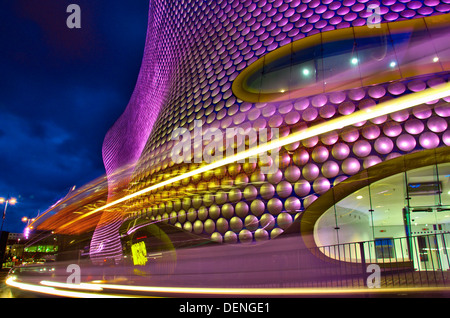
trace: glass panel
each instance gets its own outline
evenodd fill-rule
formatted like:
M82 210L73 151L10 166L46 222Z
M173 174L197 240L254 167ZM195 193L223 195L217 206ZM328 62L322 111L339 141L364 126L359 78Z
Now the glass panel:
M251 75L249 77L243 84L245 85L244 89L249 92L255 94L259 94L261 89L261 85L262 75L263 68L258 68L258 70L256 71Z
M407 172L407 182L409 201L409 205L412 214L419 212L431 212L433 207L439 204L439 194L440 188L436 174L436 166L435 165L412 170Z
M438 59L433 61L438 62L442 65L442 68L447 70L450 69L450 41L448 41L449 29L448 25L449 23L448 19L448 15L439 15L441 16L426 17L425 21L432 39L432 43L436 51Z
M358 56L360 60L360 68L362 81L363 85L369 85L401 79L401 74L399 70L397 58L394 50L392 44L388 29L386 24L382 24L379 28L367 29L369 28L355 28L355 39L358 50Z
M376 182L370 185L371 200L373 212L372 214L374 239L388 237L396 238L406 236L403 219L403 209L405 206L405 187L404 174L401 173Z
M449 206L450 209L450 163L444 163L446 164L442 164L438 165L439 180L441 187L441 204L445 206ZM447 212L445 213L450 215L450 211L445 211Z
M338 31L330 32L324 32L322 36L323 60L323 78L325 90L327 92L342 89L352 88L362 86L361 81L359 67L360 62L353 35L353 28L347 28Z
M372 239L372 231L370 230L371 224L370 211L370 203L368 187L365 187L357 191L347 197L336 204L336 221L339 229L338 234L340 244L345 243L365 241Z
M309 43L302 43L304 47L298 48L297 46L292 54L291 78L290 81L290 98L297 98L306 95L310 95L324 93L323 82L322 53L322 49L319 37L307 41Z
M442 71L438 63L434 63L433 60L436 56L436 52L423 19L414 19L395 23L389 23L390 32L396 54L399 64L401 73L403 78L415 76L428 73L438 72Z
M327 210L317 221L314 230L314 238L317 246L328 246L338 244L339 240L338 239L338 232L336 228L336 222L335 207L333 206Z
M433 224L436 224L436 209L440 201L440 186L437 178L436 165L430 166L413 170L407 172L407 182L410 209L411 227L411 231L412 235L421 235L433 233Z
M271 62L264 65L263 73L261 83L261 93L283 93L289 91L290 67L291 61L291 57L292 56L288 55Z

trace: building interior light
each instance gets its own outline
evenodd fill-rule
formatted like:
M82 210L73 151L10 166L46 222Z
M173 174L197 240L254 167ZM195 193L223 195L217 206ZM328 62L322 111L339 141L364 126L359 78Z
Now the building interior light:
M364 197L360 195L355 198L359 200L363 198Z
M393 61L390 63L390 67L393 68L396 66L396 62L394 61Z
M438 62L439 60L439 58L438 57L434 57L433 60L433 62Z
M356 58L352 58L351 60L351 64L356 65L358 64L358 59Z
M303 69L303 75L305 75L306 76L310 74L310 71L307 69Z

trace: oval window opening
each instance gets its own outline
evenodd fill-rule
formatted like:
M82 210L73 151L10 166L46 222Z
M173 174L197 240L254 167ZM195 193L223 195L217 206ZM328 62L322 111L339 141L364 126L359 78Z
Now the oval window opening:
M318 94L401 80L417 76L450 71L450 43L446 38L450 31L450 14L442 15L403 21L381 24L379 28L371 28L364 26L341 29L316 34L293 42L267 54L243 70L233 83L233 92L240 99L250 102L267 102L293 99Z

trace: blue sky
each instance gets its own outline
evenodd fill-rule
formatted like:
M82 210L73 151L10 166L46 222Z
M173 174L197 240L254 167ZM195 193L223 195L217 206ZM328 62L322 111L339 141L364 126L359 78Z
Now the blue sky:
M123 112L134 89L140 66L144 49L148 12L148 0L119 1L115 0L72 0L68 1L54 0L16 0L3 2L0 6L0 146L2 153L0 160L0 197L15 196L18 201L17 205L8 207L4 230L12 232L21 232L25 224L19 220L24 216L33 217L42 212L66 194L73 185L80 186L105 173L101 156L101 147L106 132ZM67 6L73 3L81 7L81 29L70 29L66 27Z

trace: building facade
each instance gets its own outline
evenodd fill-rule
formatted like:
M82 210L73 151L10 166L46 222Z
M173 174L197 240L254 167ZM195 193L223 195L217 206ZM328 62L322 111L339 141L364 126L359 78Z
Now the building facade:
M449 23L449 0L406 1L328 0L217 0L151 1L144 58L135 90L126 110L107 134L102 150L109 179L109 203L122 198L126 200L103 211L91 243L91 258L100 261L109 258L119 261L124 257L120 230L124 223L139 219L166 224L203 238L226 244L246 244L269 241L295 228L304 237L307 246L325 246L371 240L364 252L385 253L390 257L395 249L403 258L411 257L398 239L414 237L422 252L450 244L443 235L432 242L424 234L444 234L450 230L450 134L448 127L450 92L448 85L450 66ZM240 128L246 138L228 140L225 131ZM235 160L225 161L227 148ZM336 258L335 252L324 252L328 257ZM208 154L213 160L204 160Z

